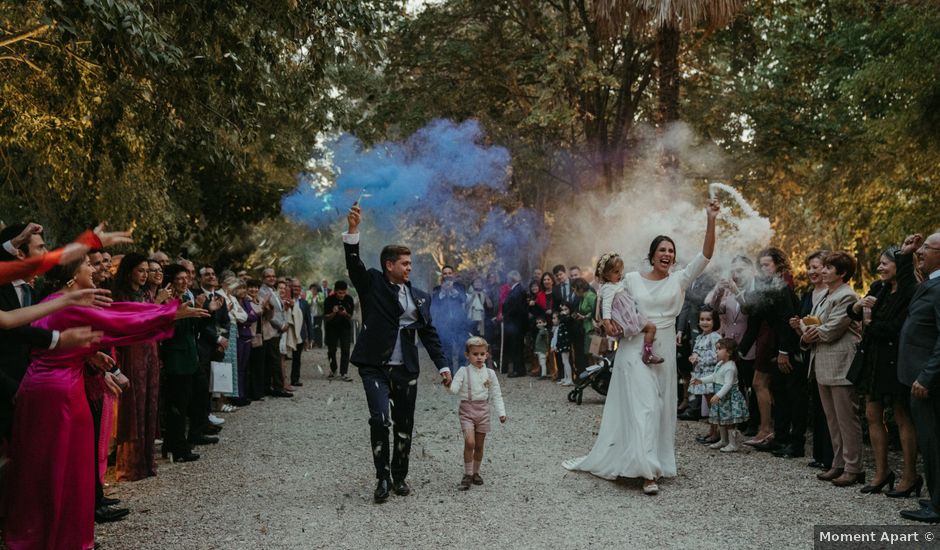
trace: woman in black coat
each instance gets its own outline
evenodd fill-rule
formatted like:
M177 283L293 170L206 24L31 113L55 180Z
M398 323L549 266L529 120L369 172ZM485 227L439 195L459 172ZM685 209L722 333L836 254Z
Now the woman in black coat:
M909 304L917 285L913 263L913 250L920 244L915 235L907 238L903 248L891 247L882 254L877 271L881 279L873 284L868 294L848 309L848 316L860 321L864 319L866 309L870 310L870 321L865 325L860 348L862 367L858 388L866 397L866 413L876 472L870 483L861 489L861 493L880 493L886 485L891 489L886 495L892 497L906 497L916 492L919 497L923 481L916 471L917 449L915 431L909 409L910 389L899 382L897 372L898 342L901 329L905 321ZM895 473L888 468L888 434L884 413L887 406L891 407L899 430L904 464L901 478L895 488Z

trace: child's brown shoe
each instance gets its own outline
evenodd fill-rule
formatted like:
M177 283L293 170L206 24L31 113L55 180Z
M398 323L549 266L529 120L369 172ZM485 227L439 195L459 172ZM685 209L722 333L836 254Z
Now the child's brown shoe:
M470 475L464 475L459 485L458 489L464 491L469 489L474 477Z
M472 477L472 483L475 485L483 485L484 483L483 479L482 478L479 474L480 473L474 473Z

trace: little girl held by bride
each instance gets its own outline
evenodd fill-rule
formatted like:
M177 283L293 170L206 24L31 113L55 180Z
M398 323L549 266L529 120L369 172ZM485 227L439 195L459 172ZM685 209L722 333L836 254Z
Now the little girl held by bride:
M652 323L639 311L633 298L623 285L623 275L624 265L622 259L618 253L609 252L600 258L596 267L595 275L602 284L599 291L601 318L606 335L619 338L632 336L642 332L645 336L642 357L643 362L650 365L663 363L664 359L654 354L652 348L656 333L656 326Z

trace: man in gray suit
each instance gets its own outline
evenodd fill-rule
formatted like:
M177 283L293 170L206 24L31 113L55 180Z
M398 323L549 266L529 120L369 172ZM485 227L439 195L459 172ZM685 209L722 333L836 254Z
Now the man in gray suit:
M267 393L275 397L293 397L293 393L285 391L279 347L281 334L287 330L287 320L284 310L284 306L280 298L281 286L285 284L284 281L278 281L274 268L266 268L262 273L262 285L259 291L259 296L264 312L262 318L263 351L265 359L265 379L268 386Z
M911 412L917 433L918 446L924 459L926 483L931 497L930 501L922 501L921 509L900 511L900 515L906 519L932 523L940 523L940 231L929 236L918 249L921 271L929 277L918 286L909 306L909 314L901 332L899 346L898 375L901 382L911 387Z

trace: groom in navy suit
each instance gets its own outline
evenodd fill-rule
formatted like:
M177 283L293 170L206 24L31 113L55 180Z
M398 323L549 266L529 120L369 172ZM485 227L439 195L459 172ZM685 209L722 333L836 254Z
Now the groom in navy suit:
M442 353L441 341L431 321L429 295L412 287L409 278L412 266L410 250L405 246L391 245L384 247L380 256L382 271L365 268L360 256L358 227L361 221L361 208L355 203L347 215L348 231L343 235L346 263L349 276L359 296L362 318L362 327L350 360L359 369L368 401L372 453L378 481L374 494L375 502L385 502L392 488L401 497L411 492L406 480L413 428L419 366L417 343L419 337L439 372L446 387L450 385L451 375ZM389 429L394 425L395 449L389 462Z

